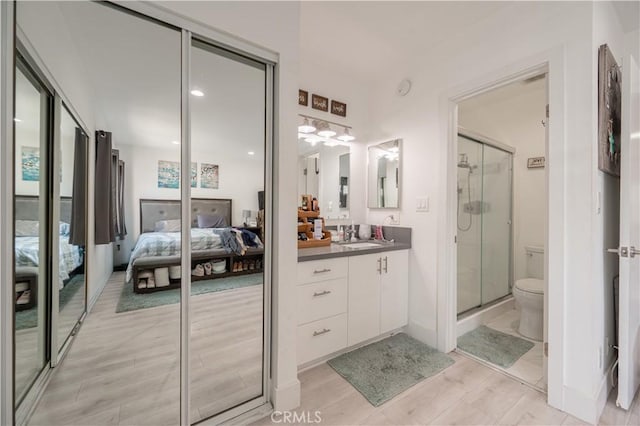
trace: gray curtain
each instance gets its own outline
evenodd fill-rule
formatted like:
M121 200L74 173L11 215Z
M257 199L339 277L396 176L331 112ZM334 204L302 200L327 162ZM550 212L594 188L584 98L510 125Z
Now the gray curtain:
M115 241L115 228L112 203L112 190L113 186L112 167L112 147L111 132L106 132L98 129L95 136L96 140L95 188L95 244L108 244Z
M123 240L127 234L124 210L124 187L125 163L123 160L119 160L118 168L117 203L117 225L116 234L119 238L119 239Z
M88 136L79 128L75 128L75 134L74 153L72 198L69 243L78 246L85 246L86 242L86 221L85 223L87 202L86 195L87 169L87 158Z

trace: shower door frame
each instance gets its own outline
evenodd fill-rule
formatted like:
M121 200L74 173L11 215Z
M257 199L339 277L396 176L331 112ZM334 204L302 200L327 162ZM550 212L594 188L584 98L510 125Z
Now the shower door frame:
M515 282L514 253L514 249L515 245L513 227L514 217L514 200L515 196L514 187L513 158L516 152L515 148L480 133L467 129L462 126L458 126L458 136L479 144L488 146L510 154L510 192L509 234L509 246L508 250L509 256L509 282L508 284L509 290L508 294L483 304L482 298L483 282L482 278L484 269L482 262L483 250L482 245L484 241L483 223L483 219L481 221L481 239L480 243L481 259L481 268L480 273L481 277L480 288L480 305L456 314L458 319L480 311L489 307L512 296L512 289ZM482 186L484 194L484 146L483 151ZM459 261L456 256L456 268ZM481 200L484 201L484 195ZM484 213L480 216L483 218Z

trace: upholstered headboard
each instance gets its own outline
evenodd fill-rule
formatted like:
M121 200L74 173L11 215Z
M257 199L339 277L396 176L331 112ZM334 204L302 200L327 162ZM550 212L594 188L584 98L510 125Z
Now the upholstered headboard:
M40 196L15 195L15 205L14 220L24 220L39 221L39 204ZM71 223L72 197L61 197L60 202L60 221L62 222Z
M150 232L154 232L156 222L165 220L180 219L181 215L181 202L178 200L166 200L140 199L140 233ZM192 198L191 223L192 228L198 228L197 218L198 214L215 214L225 217L226 223L231 227L232 213L232 199L212 199Z

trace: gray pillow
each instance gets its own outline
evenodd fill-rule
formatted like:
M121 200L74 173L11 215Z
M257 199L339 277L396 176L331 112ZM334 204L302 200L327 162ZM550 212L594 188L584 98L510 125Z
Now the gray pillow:
M180 232L181 228L181 219L175 219L173 220L169 220L157 221L154 228L155 232Z
M222 228L228 226L224 217L225 216L218 215L212 214L214 215L203 215L201 214L197 216L198 226L200 228Z

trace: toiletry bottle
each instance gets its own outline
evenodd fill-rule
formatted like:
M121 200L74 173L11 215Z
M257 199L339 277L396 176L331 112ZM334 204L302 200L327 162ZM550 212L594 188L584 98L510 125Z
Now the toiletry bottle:
M340 225L339 228L338 233L338 237L339 241L344 241L344 230L342 225Z

